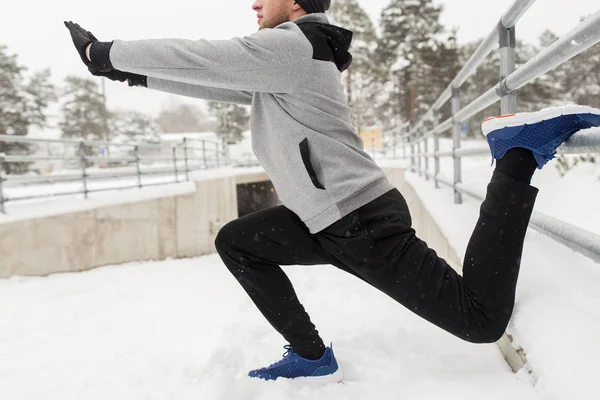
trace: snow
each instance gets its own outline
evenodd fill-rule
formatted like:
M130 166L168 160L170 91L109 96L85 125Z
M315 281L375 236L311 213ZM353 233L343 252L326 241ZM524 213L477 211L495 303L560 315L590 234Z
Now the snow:
M332 340L346 377L344 385L312 387L290 382L263 383L245 378L247 370L274 362L281 354L283 341L264 320L215 255L196 259L106 267L83 273L53 275L45 278L18 278L0 280L0 398L95 399L115 398L288 399L363 399L369 397L404 399L590 399L596 396L595 378L600 370L600 346L596 337L600 329L600 267L595 263L535 231L528 230L515 309L509 332L526 352L532 373L512 374L494 345L473 345L460 341L417 317L372 288L328 266L287 269L301 299L326 340ZM562 179L551 163L534 176L533 184L540 189L536 210L600 234L600 215L597 211L597 200L600 196L600 167L595 164L579 164ZM407 178L459 255L463 256L478 215L480 202L464 195L464 204L455 206L451 188L435 189L433 183L407 171ZM0 217L0 223L113 204L195 191L192 181L165 186L92 194L89 199L49 199L37 204L9 204L9 215ZM488 156L463 158L463 183L483 191L493 171ZM214 178L240 172L231 168L194 172L193 180ZM444 158L441 163L442 175L453 176L452 159ZM481 147L481 140L464 140L463 148ZM452 142L446 138L439 143L442 151L451 150ZM382 167L400 165L405 162L377 160ZM243 169L244 173L262 173L262 167Z
M529 366L533 371L531 378L539 395L548 399L595 399L597 391L595 381L600 370L600 346L596 336L600 329L600 269L597 264L530 228L527 235L523 257L515 310L509 331L514 336L516 345L522 346L528 358ZM548 164L543 170L537 171L532 183L540 189L536 210L600 234L600 216L597 210L597 200L600 196L599 167L593 164L584 164L577 166L562 179L552 164ZM427 181L407 171L407 180L414 188L460 257L464 257L465 250L478 216L480 201L464 196L464 204L454 205L452 188L435 189L432 181ZM482 167L491 161L487 157L472 157L463 159L463 182L483 191L494 168ZM453 176L449 159L442 162L442 171L447 176ZM475 147L480 144L467 142L467 146Z
M520 400L541 399L524 376L512 374L494 345L473 345L459 340L417 317L381 293L349 275L330 266L285 268L299 295L325 340L331 341L345 375L344 383L318 386L288 381L266 382L247 378L247 370L270 364L282 356L284 341L263 318L216 254L201 258L106 267L80 273L59 274L43 278L13 278L0 281L0 398L13 400L46 399L74 400L137 399L278 399L403 399Z

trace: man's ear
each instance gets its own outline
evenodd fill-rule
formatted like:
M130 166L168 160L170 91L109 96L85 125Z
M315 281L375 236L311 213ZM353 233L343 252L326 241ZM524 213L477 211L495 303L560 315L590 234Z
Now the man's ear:
M292 6L292 11L297 11L299 10L303 8L297 3L299 2L295 1L294 2Z

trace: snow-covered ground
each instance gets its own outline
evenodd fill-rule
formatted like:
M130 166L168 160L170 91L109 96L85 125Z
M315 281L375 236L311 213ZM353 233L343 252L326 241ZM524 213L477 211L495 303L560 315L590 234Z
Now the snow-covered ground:
M530 228L527 236L517 294L516 306L509 332L515 337L515 342L525 349L533 373L531 377L538 393L547 399L598 399L596 380L600 370L600 347L596 336L600 329L600 266ZM540 189L535 209L600 234L600 213L596 210L600 196L600 166L592 164L580 165L561 178L551 162L535 175L532 184ZM432 181L427 181L407 171L407 179L414 188L459 255L463 257L469 239L478 217L480 202L465 196L463 205L453 205L453 191L447 187L435 189ZM494 169L489 167L489 156L463 159L463 182L483 191ZM448 159L442 162L442 174L452 177L452 162ZM467 143L467 147L480 145L480 143Z
M107 267L81 273L60 274L42 278L14 278L0 281L0 398L10 400L203 399L276 399L393 399L528 400L541 398L523 376L513 374L494 345L474 345L463 342L420 319L384 295L353 277L330 266L290 267L286 269L301 298L325 340L332 342L345 376L344 383L320 386L287 381L265 382L246 377L247 370L272 363L282 355L284 341L265 321L216 255L193 259Z
M166 399L308 399L317 398L346 399L383 398L406 399L597 399L595 380L600 370L600 347L596 336L600 329L600 270L599 265L530 229L526 244L514 318L508 330L526 351L534 375L512 374L494 345L478 346L464 343L426 323L375 290L329 266L288 268L299 294L326 340L332 340L346 377L345 384L314 388L289 382L266 383L250 380L244 376L249 369L269 364L281 356L283 340L269 327L216 256L187 260L109 267L83 273L54 275L46 278L16 278L0 281L0 399ZM562 178L551 164L536 173L533 184L541 189L535 209L599 234L600 166L583 163ZM466 197L463 205L454 205L451 188L435 189L432 184L409 172L406 177L415 188L457 252L462 256L476 221L480 202ZM93 194L90 199L48 200L39 204L9 205L10 215L0 217L0 222L62 212L116 202L195 190L190 182L167 186ZM493 170L488 157L463 158L463 182L483 191ZM232 172L227 169L197 172L195 180ZM452 161L448 157L442 161L442 174L452 177ZM464 147L479 147L483 142L464 141ZM451 148L451 141L442 140L442 150ZM399 161L380 161L381 166L395 164Z

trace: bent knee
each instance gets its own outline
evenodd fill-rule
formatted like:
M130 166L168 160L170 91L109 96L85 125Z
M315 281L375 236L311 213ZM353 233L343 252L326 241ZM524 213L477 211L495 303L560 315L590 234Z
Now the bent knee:
M222 226L217 233L215 238L214 243L216 250L220 253L230 246L235 240L234 234L235 228L232 221Z
M478 344L485 344L494 343L498 341L502 338L506 331L508 324L508 320L499 320L485 326L480 326L476 329L472 330L464 339L470 342Z

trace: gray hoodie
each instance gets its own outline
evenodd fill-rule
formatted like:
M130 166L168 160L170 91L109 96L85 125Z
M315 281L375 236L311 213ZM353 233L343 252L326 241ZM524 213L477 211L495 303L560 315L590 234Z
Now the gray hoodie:
M198 40L168 39L129 41L115 40L109 50L110 61L115 69L148 76L147 86L152 89L209 100L251 105L251 131L253 151L272 182L283 205L299 216L314 235L356 209L375 199L393 188L382 171L363 149L363 143L353 126L341 79L341 72L349 66L351 57L348 51L352 36L351 32L329 24L326 14L318 13L304 16L271 29L263 29L248 36L224 40Z

